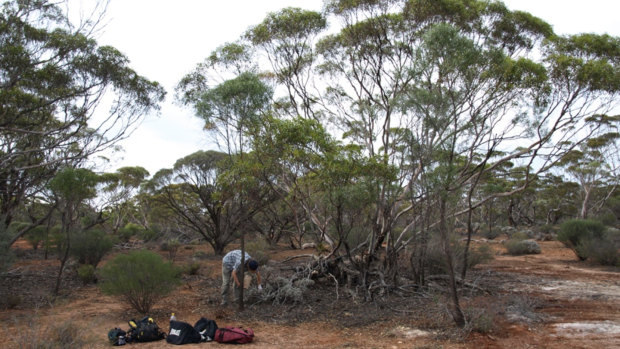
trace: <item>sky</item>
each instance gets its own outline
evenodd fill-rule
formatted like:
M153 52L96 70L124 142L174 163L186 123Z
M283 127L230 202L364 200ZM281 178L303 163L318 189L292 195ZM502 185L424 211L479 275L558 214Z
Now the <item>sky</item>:
M321 0L110 0L101 32L97 36L98 44L114 46L129 58L131 67L141 75L159 82L168 93L159 113L147 114L141 125L125 140L120 143L124 150L122 154L105 154L112 159L103 170L110 173L123 166L142 166L152 175L163 168L171 168L176 160L199 150L216 149L208 134L203 130L203 122L193 115L191 108L178 105L174 100L174 89L180 79L192 70L214 50L225 43L235 41L252 25L260 23L268 13L275 12L286 7L297 7L320 11L323 4ZM509 9L527 11L551 24L557 34L570 34L588 32L620 36L620 0L503 0Z

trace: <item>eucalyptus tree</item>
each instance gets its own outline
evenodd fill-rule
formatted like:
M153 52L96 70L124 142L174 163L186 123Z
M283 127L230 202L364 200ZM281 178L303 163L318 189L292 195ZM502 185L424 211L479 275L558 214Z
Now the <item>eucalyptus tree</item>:
M60 238L58 242L60 265L53 294L57 295L59 291L63 270L68 259L71 248L72 237L77 233L84 228L81 223L81 217L85 214L84 207L87 200L97 196L96 186L99 181L99 176L95 173L87 169L81 168L65 167L59 171L56 175L49 183L49 189L55 199L59 204L57 205L61 218L61 225Z
M335 33L319 36L313 49L307 45L325 28L320 15L290 8L268 16L264 22L250 29L245 36L268 56L275 79L287 88L290 102L306 116L319 117L321 121L338 127L348 143L361 145L365 156L387 167L392 166L401 170L394 176L377 175L374 179L375 204L364 252L374 256L387 240L387 256L399 250L420 231L413 231L420 219L413 209L423 202L434 207L436 221L422 226L434 229L441 235L448 265L452 265L449 238L455 217L472 211L497 197L506 197L526 189L538 175L552 167L565 154L592 134L583 120L595 114L606 115L615 108L618 91L618 39L605 35L583 34L561 37L554 34L549 24L525 12L508 10L501 2L431 0L351 1L332 0L325 3L326 15L333 17L339 26ZM484 196L474 195L481 178L507 163L515 163L514 169L523 172L523 179L518 187ZM454 271L450 271L455 321L461 325L465 322L458 303ZM296 87L300 80L305 87L315 81L313 94ZM405 220L411 221L398 235L394 235L395 228ZM470 202L463 207L461 198L468 188ZM310 79L290 79L311 72L315 73ZM315 109L312 113L303 112L308 107ZM412 131L407 137L402 128Z
M118 169L113 173L105 173L101 175L101 187L99 191L99 200L102 201L106 215L106 220L111 229L114 234L123 226L127 223L132 210L136 205L135 198L138 194L141 186L149 176L149 172L142 167L123 167Z
M246 190L252 188L244 185L250 182L241 170L244 166L244 154L249 151L248 146L252 132L260 125L261 119L269 109L273 95L273 91L253 70L253 66L245 66L243 60L248 50L247 46L236 44L228 44L216 50L207 60L208 64L200 64L195 71L189 74L182 79L177 89L180 102L193 107L197 116L205 121L205 129L213 134L221 149L228 154L228 161L236 166L231 166L232 172L228 183L234 185L242 208L248 194ZM214 86L209 84L208 77L216 72L217 67L229 68L223 72L233 76ZM241 231L241 250L244 251L244 233ZM242 253L241 263L246 255ZM242 300L238 305L243 308ZM243 299L243 287L240 298ZM243 281L243 270L240 277ZM246 220L252 217L248 214Z
M139 75L128 66L129 59L113 47L98 45L94 38L99 21L86 21L76 26L71 23L59 2L45 0L3 1L0 14L0 98L1 102L0 117L0 213L8 226L17 208L26 200L41 190L63 163L79 163L96 153L113 146L128 135L146 113L157 109L166 94L160 85Z
M319 97L317 91L313 91L314 85L314 63L316 59L316 50L315 46L318 35L327 28L327 19L321 13L297 8L286 8L275 13L271 13L259 24L251 27L244 33L244 38L255 47L265 52L271 67L275 83L286 88L287 95L277 101L276 106L288 115L302 115L319 119L321 109L317 107Z
M212 246L216 254L223 254L225 247L235 239L236 227L244 222L240 219L243 215L239 211L239 203L234 201L235 193L227 193L222 190L222 184L219 177L224 170L224 161L226 154L214 151L198 151L176 161L172 169L161 170L155 174L151 181L153 186L155 199L164 204L175 213L172 218L182 230L202 237Z
M600 208L616 189L619 183L620 158L618 154L618 140L620 136L617 129L620 116L603 116L599 115L593 118L593 122L607 126L594 137L590 138L576 149L570 152L562 159L562 163L568 175L576 180L581 190L581 201L579 218L587 220L591 207ZM594 194L598 191L603 192L599 200L594 200Z

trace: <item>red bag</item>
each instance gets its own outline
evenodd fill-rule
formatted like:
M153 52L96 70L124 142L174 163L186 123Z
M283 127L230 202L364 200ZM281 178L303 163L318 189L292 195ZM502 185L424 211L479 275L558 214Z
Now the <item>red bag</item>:
M241 344L253 342L252 341L254 337L254 331L250 328L245 329L240 327L223 327L216 330L214 340L219 343L228 343Z

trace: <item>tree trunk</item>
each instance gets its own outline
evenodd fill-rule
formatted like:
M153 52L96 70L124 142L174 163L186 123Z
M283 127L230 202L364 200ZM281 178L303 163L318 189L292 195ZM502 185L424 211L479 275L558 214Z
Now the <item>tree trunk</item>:
M449 287L453 304L452 315L457 326L462 327L465 325L465 318L459 303L455 272L453 262L453 258L451 249L447 223L446 218L446 198L440 198L440 220L439 229L448 269L450 283Z
M588 217L588 205L591 192L590 188L585 187L584 190L584 197L580 213L580 218L583 219L587 219Z
M240 239L241 257L241 263L240 280L239 280L241 285L239 294L240 296L238 306L239 311L243 311L244 309L244 288L245 276L244 278L245 270L245 233L243 232L242 231Z

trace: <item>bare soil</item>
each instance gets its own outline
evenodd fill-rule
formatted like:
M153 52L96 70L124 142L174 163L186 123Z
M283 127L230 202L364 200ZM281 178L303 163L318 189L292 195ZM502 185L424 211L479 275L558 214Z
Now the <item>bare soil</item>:
M498 242L476 241L489 244L496 252L495 258L487 264L477 266L468 276L466 284L461 288L462 306L470 321L464 330L455 328L450 318L441 279L432 280L428 288L421 290L399 290L387 293L371 301L365 301L348 292L328 278L318 280L299 304L248 304L243 312L233 306L219 306L220 260L206 245L184 245L174 259L174 264L183 265L194 262L198 251L206 252L207 257L197 260L201 266L197 275L186 276L176 292L157 303L151 315L166 332L170 313L175 312L179 320L193 323L203 316L216 320L219 326L233 326L251 327L256 335L254 343L243 346L250 348L556 348L620 348L620 270L591 265L577 260L573 253L557 241L541 242L542 254L526 256L507 256ZM96 285L82 285L73 271L69 270L64 278L62 296L54 300L50 298L59 264L53 257L45 261L42 251L34 251L23 241L14 246L21 257L0 282L0 322L0 348L32 347L33 342L43 342L52 329L69 323L80 330L88 348L108 348L107 333L113 327L128 328L127 320L142 317L121 300L101 294ZM263 279L268 281L278 275L287 274L308 260L303 258L287 259L297 255L314 253L314 250L294 251L283 247L268 251L271 260L264 270ZM130 345L141 348L161 348L171 346L164 341ZM220 346L214 342L183 346L189 348Z

